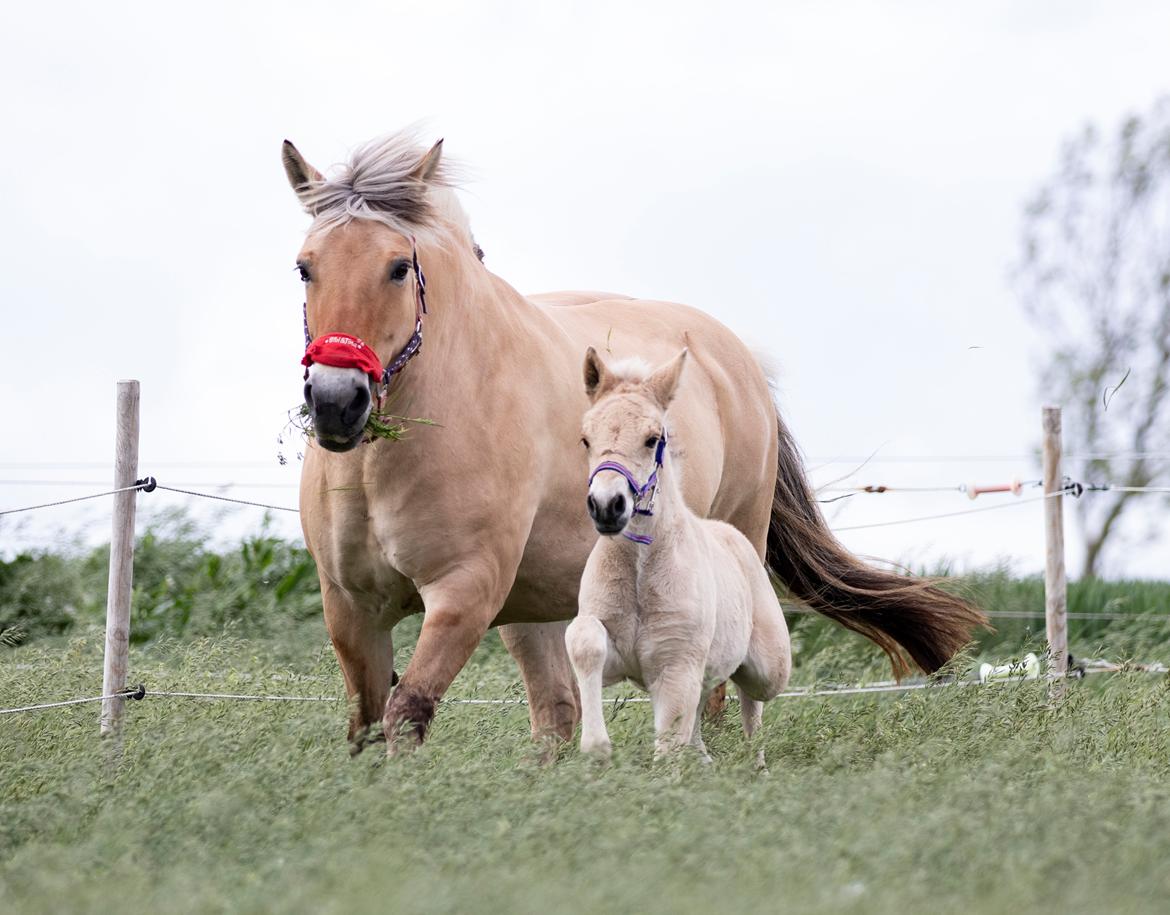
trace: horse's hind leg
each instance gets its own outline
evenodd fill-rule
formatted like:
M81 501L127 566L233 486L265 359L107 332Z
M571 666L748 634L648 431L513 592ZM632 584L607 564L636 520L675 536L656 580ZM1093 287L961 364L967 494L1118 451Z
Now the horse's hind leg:
M356 606L343 591L322 579L322 593L325 621L344 678L350 706L348 737L352 754L358 753L365 747L371 725L380 720L389 694L396 677L393 667L393 644L390 624L380 613Z
M537 740L559 739L563 741L571 740L580 716L580 704L574 674L566 648L565 634L568 625L568 621L551 623L513 624L500 627L499 632L505 646L520 668L528 700L532 737Z

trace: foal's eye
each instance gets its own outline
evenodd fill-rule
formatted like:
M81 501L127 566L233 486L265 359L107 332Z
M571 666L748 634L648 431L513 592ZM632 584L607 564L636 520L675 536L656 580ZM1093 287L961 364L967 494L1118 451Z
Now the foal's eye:
M410 267L409 263L403 259L394 263L391 269L390 276L391 281L400 285L404 283L409 273Z
M658 436L651 436L645 441L644 446L648 449L652 449L656 447L658 443Z
M307 283L310 281L310 275L307 266L301 263L299 263L295 266L299 273L300 278L302 282Z
M587 450L589 447L589 442L586 438L582 437L581 439L581 443Z

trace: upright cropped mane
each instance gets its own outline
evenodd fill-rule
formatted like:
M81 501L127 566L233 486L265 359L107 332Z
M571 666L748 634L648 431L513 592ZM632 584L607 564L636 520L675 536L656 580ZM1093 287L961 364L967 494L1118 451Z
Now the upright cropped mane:
M617 360L609 366L609 371L614 378L616 382L626 382L634 384L643 384L652 373L652 366L638 355Z
M404 235L428 235L445 223L453 224L471 236L468 219L453 190L455 179L452 168L442 158L425 179L417 175L417 169L427 149L419 144L415 131L405 130L370 141L355 148L346 161L334 167L333 173L317 181L310 181L299 193L306 212L315 217L309 234L323 233L355 219L374 220Z

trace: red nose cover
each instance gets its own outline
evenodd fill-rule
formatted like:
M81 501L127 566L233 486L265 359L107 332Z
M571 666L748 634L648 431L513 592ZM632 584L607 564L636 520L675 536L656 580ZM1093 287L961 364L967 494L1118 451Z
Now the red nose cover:
M315 363L329 366L347 368L357 368L368 374L375 383L381 382L383 372L383 365L371 347L359 338L343 333L329 333L316 338L307 348L301 364L307 367Z

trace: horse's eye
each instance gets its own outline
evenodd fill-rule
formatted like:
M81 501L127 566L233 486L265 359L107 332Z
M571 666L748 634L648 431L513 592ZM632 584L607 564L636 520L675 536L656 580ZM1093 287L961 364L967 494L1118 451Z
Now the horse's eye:
M407 261L402 260L395 263L391 269L390 278L392 282L400 285L405 282L410 270L410 266Z
M299 272L300 278L302 282L307 283L310 281L310 275L306 265L299 263L295 266Z
M652 449L656 447L658 443L658 436L651 436L646 440L644 444L647 449Z
M581 443L587 450L589 447L589 442L586 438L582 437L581 442Z

